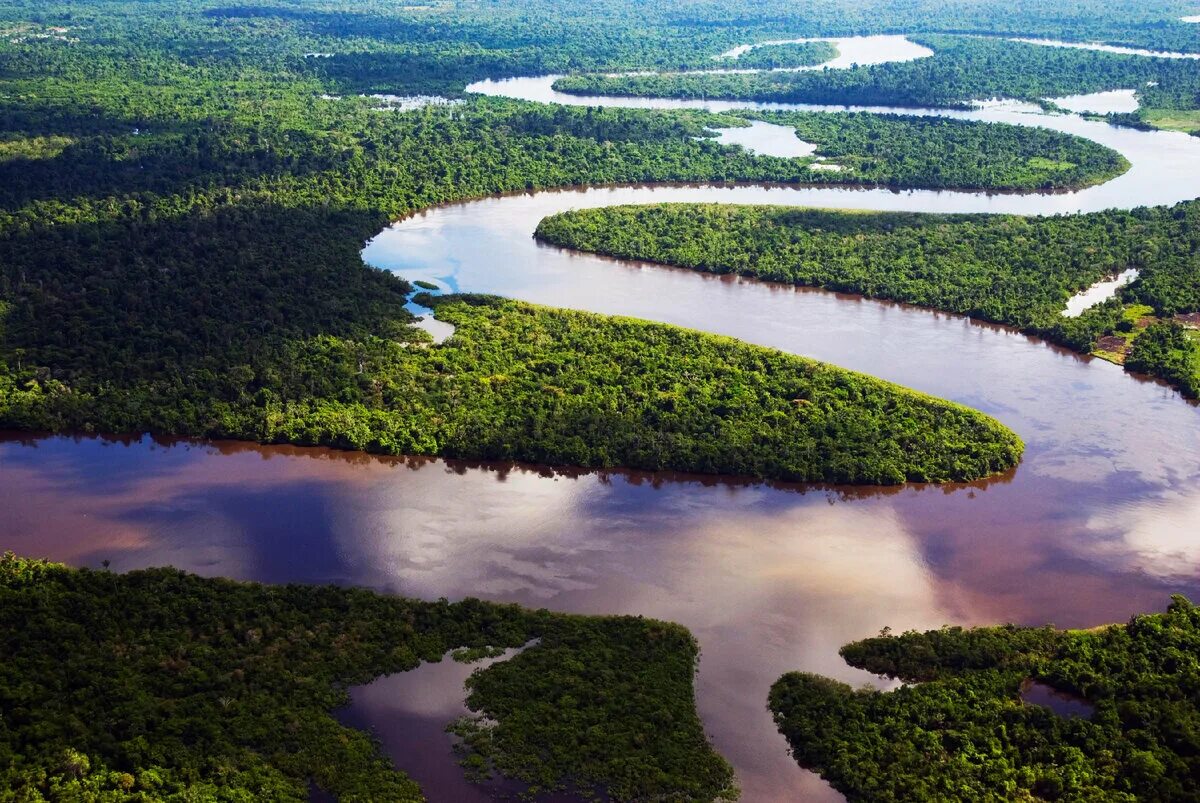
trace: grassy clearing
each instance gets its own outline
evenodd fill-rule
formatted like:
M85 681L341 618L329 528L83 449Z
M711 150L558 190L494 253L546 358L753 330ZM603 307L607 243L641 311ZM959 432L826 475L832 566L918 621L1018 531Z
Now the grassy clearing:
M1200 110L1147 109L1141 114L1144 120L1157 128L1188 133L1200 132Z

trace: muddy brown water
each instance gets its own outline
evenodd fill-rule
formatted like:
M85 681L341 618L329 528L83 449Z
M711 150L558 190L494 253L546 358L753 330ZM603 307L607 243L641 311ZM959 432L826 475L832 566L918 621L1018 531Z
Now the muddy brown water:
M812 670L857 684L873 680L840 661L838 646L881 630L1005 622L1086 627L1164 608L1171 592L1200 597L1200 412L1169 389L1000 327L907 306L577 254L538 245L530 236L543 215L581 206L680 200L949 211L1063 212L1178 201L1200 193L1200 140L1179 134L1132 132L1065 116L1033 118L1027 108L1003 104L969 114L1079 132L1122 150L1135 167L1117 181L1082 192L1027 196L824 188L712 187L611 188L508 196L431 209L383 231L363 253L368 262L454 290L486 291L553 305L625 314L726 334L860 370L987 411L1017 431L1029 445L1024 463L1007 477L966 487L809 488L671 475L559 472L528 466L478 466L434 460L381 458L322 449L15 435L0 441L0 548L86 566L108 559L117 570L170 564L199 574L278 582L336 582L426 598L474 596L572 612L641 614L680 622L697 634L703 650L697 681L697 705L715 745L735 766L746 800L838 800L826 783L792 763L764 705L769 686L783 671ZM375 727L398 766L421 777L431 800L487 799L487 791L462 791L448 740L431 723L452 717L449 703L431 714L422 700L446 700L461 668L445 662L404 680L385 679L356 693L351 719ZM428 734L418 754L403 739L415 730Z

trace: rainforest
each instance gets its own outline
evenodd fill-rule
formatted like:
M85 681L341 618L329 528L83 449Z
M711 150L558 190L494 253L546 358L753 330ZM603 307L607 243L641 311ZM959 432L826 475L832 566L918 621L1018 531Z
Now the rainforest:
M1193 790L1195 530L1200 523L1200 242L1200 7L1185 2L875 0L494 1L264 0L0 0L0 800L769 800L1188 799Z
M1200 309L1195 203L1175 207L1045 218L846 213L818 210L720 205L620 207L566 213L541 221L536 235L550 243L620 257L655 261L709 272L733 273L911 303L1008 324L1090 354L1102 340L1129 340L1118 347L1127 367L1167 379L1194 398L1200 390L1200 342L1189 336L1183 322ZM1139 277L1116 297L1068 318L1062 315L1070 297L1107 277L1133 268Z

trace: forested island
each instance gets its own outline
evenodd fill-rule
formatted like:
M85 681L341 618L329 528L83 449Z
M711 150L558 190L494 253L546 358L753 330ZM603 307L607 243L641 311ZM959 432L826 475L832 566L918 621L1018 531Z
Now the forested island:
M779 207L720 205L661 205L572 211L548 218L539 225L537 237L557 245L626 258L648 260L713 273L729 273L916 304L1006 324L1086 353L1107 347L1106 357L1126 364L1129 369L1162 377L1191 397L1200 396L1200 339L1180 321L1200 310L1199 203L1189 202L1174 207L1048 217L849 212ZM1101 280L1133 267L1141 274L1115 298L1092 307L1076 318L1062 316L1069 298Z
M27 801L86 800L309 800L310 783L342 800L424 801L419 786L389 764L366 733L339 725L332 712L348 702L347 688L386 674L406 671L465 647L464 657L529 645L514 658L481 670L470 679L469 707L487 720L487 752L475 764L476 772L499 768L533 792L569 788L626 801L660 798L712 801L736 798L731 767L709 746L695 710L692 689L698 646L688 631L676 625L633 617L570 616L472 600L424 602L347 588L290 585L277 587L204 578L165 568L120 574L75 569L7 554L0 556L0 712L0 784L6 798Z
M1127 624L1073 631L1008 626L967 630L953 626L924 633L886 634L842 647L841 654L850 665L906 683L893 691L857 690L824 677L795 673L783 676L770 691L770 707L798 762L820 773L852 801L900 801L942 799L985 801L1038 800L1190 800L1200 795L1200 663L1200 609L1176 595L1166 613L1135 616ZM1060 711L1021 699L1032 680L1070 703Z

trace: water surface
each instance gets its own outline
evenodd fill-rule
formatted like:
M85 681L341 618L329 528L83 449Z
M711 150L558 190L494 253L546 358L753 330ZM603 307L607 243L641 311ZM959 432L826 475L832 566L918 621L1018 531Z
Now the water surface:
M1110 278L1100 281L1068 300L1066 307L1062 314L1066 317L1079 317L1085 311L1105 301L1114 297L1121 288L1131 283L1138 277L1139 273L1137 269L1129 268Z
M1028 465L999 483L958 488L806 489L623 473L571 475L521 467L477 468L440 461L386 459L320 449L98 441L57 438L0 444L0 519L6 548L93 567L108 558L116 570L168 564L207 575L274 581L349 583L426 598L475 596L575 612L641 614L679 621L693 630L703 647L698 680L698 708L717 746L736 765L747 800L836 799L819 780L794 766L765 709L766 689L782 672L797 669L820 672L857 684L872 679L846 666L835 652L842 643L880 631L1010 621L1089 626L1164 607L1171 592L1200 594L1194 533L1200 505L1194 468L1198 446L1181 419L1194 411L1151 385L1136 385L1138 417L1124 416L1122 407L1094 422L1079 411L1077 445L1048 446L1040 436ZM457 780L448 742L437 734L437 718L448 718L451 689L435 695L359 695L355 712L386 735L417 727L430 735L430 752L412 757L385 738L400 768ZM1145 451L1159 451L1161 462L1128 451L1119 434L1123 419L1140 431L1169 426ZM1030 422L1026 436L1059 423L1053 409L1045 422ZM1089 388L1082 372L1072 380L1083 397ZM1052 390L1034 377L1030 397ZM1076 360L1047 351L1047 357L1083 368ZM438 711L419 710L426 696L437 701ZM1125 379L1118 371L1100 371L1109 380ZM1013 383L1026 371L1014 364Z
M755 120L747 127L716 129L717 141L726 145L739 145L754 154L789 158L799 158L811 156L817 151L817 145L800 140L797 136L794 127L775 124Z
M1010 37L1010 41L1058 48L1077 49L1116 54L1168 59L1174 59L1193 60L1200 59L1200 53L1189 53L1169 51L1163 51L1098 43L1069 42L1060 40L1036 38Z
M886 63L912 61L931 56L935 53L928 48L913 42L903 35L876 35L868 36L833 38L807 38L774 40L739 46L713 57L717 60L734 62L743 55L757 48L822 41L832 43L838 52L834 58L820 64L800 67L770 69L771 72L806 71L829 69L844 69L856 66L868 66ZM757 72L761 70L741 70L731 69L703 72Z
M1094 714L1095 708L1090 702L1073 694L1059 690L1046 684L1032 680L1022 682L1020 694L1022 700L1027 704L1040 706L1049 709L1057 716L1065 719L1080 718L1088 719Z
M1136 90L1112 90L1109 91L1052 98L1048 99L1060 107L1079 114L1111 114L1132 113L1138 110L1140 105L1136 95Z

